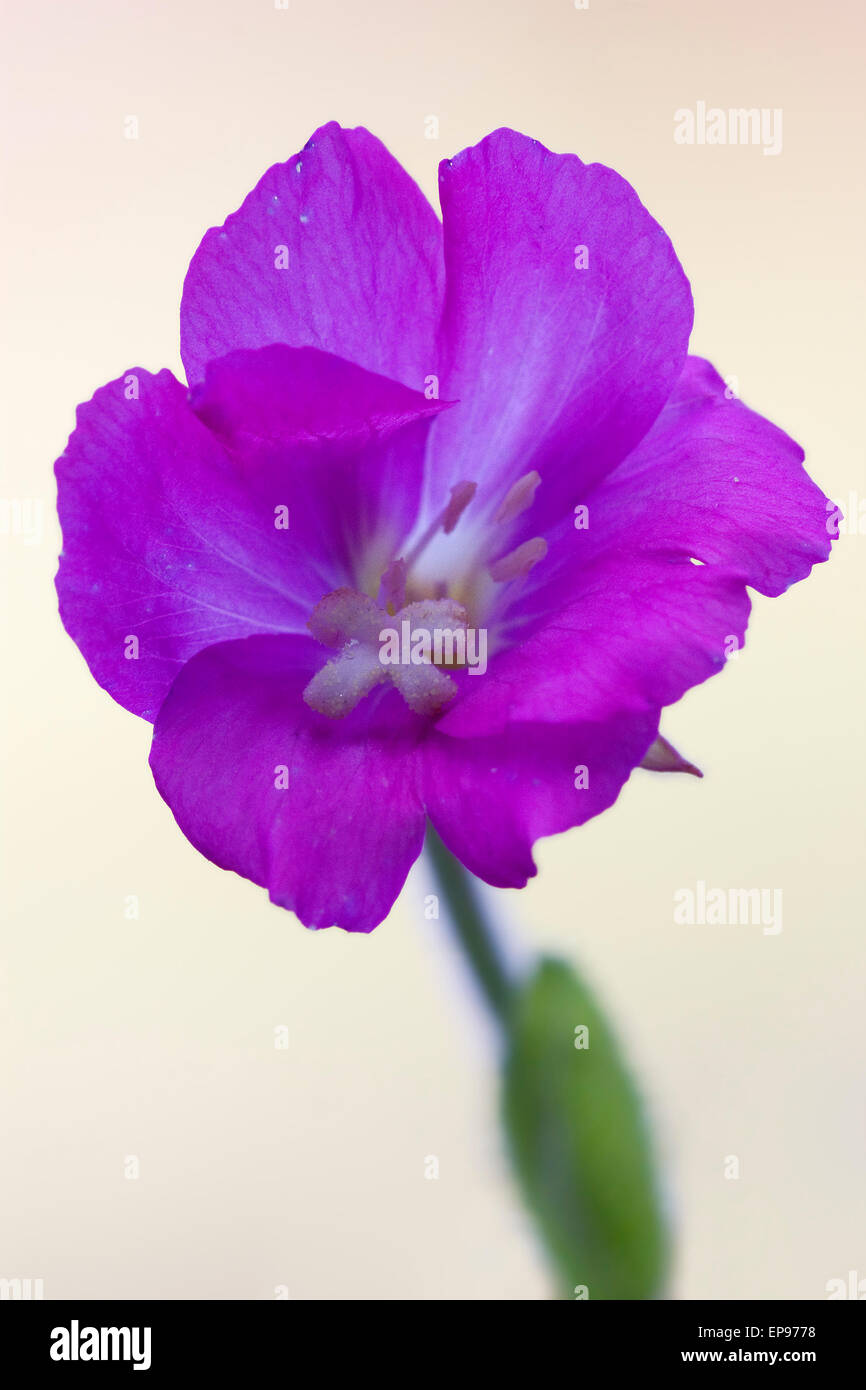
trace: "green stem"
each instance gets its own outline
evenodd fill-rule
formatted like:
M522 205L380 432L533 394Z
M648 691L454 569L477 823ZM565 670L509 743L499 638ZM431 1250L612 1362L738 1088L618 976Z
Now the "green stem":
M663 1212L658 1201L652 1148L639 1097L602 1008L571 966L543 957L524 981L514 979L504 961L473 879L430 828L427 841L429 857L455 932L476 981L499 1026L505 1044L502 1077L503 1120L515 1176L556 1274L563 1298L591 1289L593 1299L648 1299L659 1296L666 1268L668 1239Z
M473 970L476 981L498 1021L503 1025L507 1024L512 1004L514 986L495 940L488 927L471 877L445 847L433 828L428 827L427 848L441 894L448 906L456 935Z

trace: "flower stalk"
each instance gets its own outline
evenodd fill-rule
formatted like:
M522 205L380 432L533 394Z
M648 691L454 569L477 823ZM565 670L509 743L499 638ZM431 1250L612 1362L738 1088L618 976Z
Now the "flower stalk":
M455 934L470 965L477 985L497 1021L503 1028L507 1028L515 993L515 985L510 976L498 945L481 908L479 893L470 876L445 846L431 825L427 833L427 850L441 894L445 900Z
M540 958L526 976L516 980L507 967L472 878L430 828L427 841L429 856L457 938L478 986L499 1027L503 1043L501 1087L502 1122L513 1172L553 1273L559 1297L573 1299L652 1299L662 1296L668 1267L669 1240L657 1183L651 1139L642 1101L601 1005L575 970L563 961Z

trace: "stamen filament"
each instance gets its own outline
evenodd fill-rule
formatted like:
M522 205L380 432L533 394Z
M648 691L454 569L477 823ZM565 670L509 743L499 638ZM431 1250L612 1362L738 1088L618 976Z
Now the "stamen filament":
M451 495L448 504L425 531L405 558L407 569L411 568L430 542L441 529L447 535L453 531L463 512L474 496L477 486L474 482L463 481L451 488Z

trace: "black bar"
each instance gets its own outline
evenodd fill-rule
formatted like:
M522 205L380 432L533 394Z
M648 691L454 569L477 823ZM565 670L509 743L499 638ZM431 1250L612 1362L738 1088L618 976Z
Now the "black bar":
M554 1369L546 1353L555 1352L561 1375L562 1333L569 1338L568 1362L577 1377L583 1367L594 1377L630 1370L666 1372L674 1368L698 1372L709 1366L723 1372L808 1369L822 1377L862 1365L863 1310L838 1301L793 1301L613 1303L530 1303L499 1332L497 1315L478 1302L446 1304L446 1313L407 1302L396 1315L346 1303L316 1309L310 1302L124 1301L20 1301L0 1301L0 1365L5 1373L14 1365L17 1385L31 1375L71 1376L132 1375L138 1361L141 1381L192 1372L199 1383L268 1370L281 1377L333 1375L342 1362L354 1375L375 1376L379 1370L414 1379L420 1370L427 1378L438 1358L444 1375L464 1374L479 1358L488 1372L502 1357L512 1377L517 1346L530 1361L534 1380ZM465 1335L452 1342L450 1325L468 1316ZM538 1331L555 1339L549 1346L537 1340ZM106 1359L88 1359L93 1349Z

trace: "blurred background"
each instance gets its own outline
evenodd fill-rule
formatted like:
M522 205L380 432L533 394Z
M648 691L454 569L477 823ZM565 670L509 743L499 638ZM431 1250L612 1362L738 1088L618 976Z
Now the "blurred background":
M863 8L854 0L730 0L721 8L680 0L437 0L154 0L136 5L80 0L73 5L5 6L2 164L5 255L0 556L8 600L3 606L3 933L0 942L0 1276L42 1278L46 1298L536 1299L549 1296L551 1282L506 1170L497 1123L494 1042L443 920L425 919L426 870L417 867L390 919L369 938L307 932L256 888L211 866L181 837L147 770L149 730L98 689L56 616L53 460L64 448L76 404L133 363L180 372L177 313L184 270L205 229L225 219L271 163L290 157L325 119L369 126L435 200L437 163L502 123L621 171L671 235L696 295L695 349L736 381L740 395L803 442L811 473L852 519L829 564L779 600L756 599L746 651L667 714L664 732L706 772L703 782L637 773L606 816L538 848L539 877L523 892L490 893L491 908L517 958L548 948L578 964L607 1005L650 1106L676 1238L675 1298L824 1298L829 1279L866 1278L864 1160L864 567L866 520L863 427ZM697 884L783 889L784 930L673 925L673 894ZM675 110L706 106L782 109L783 149L675 144Z

